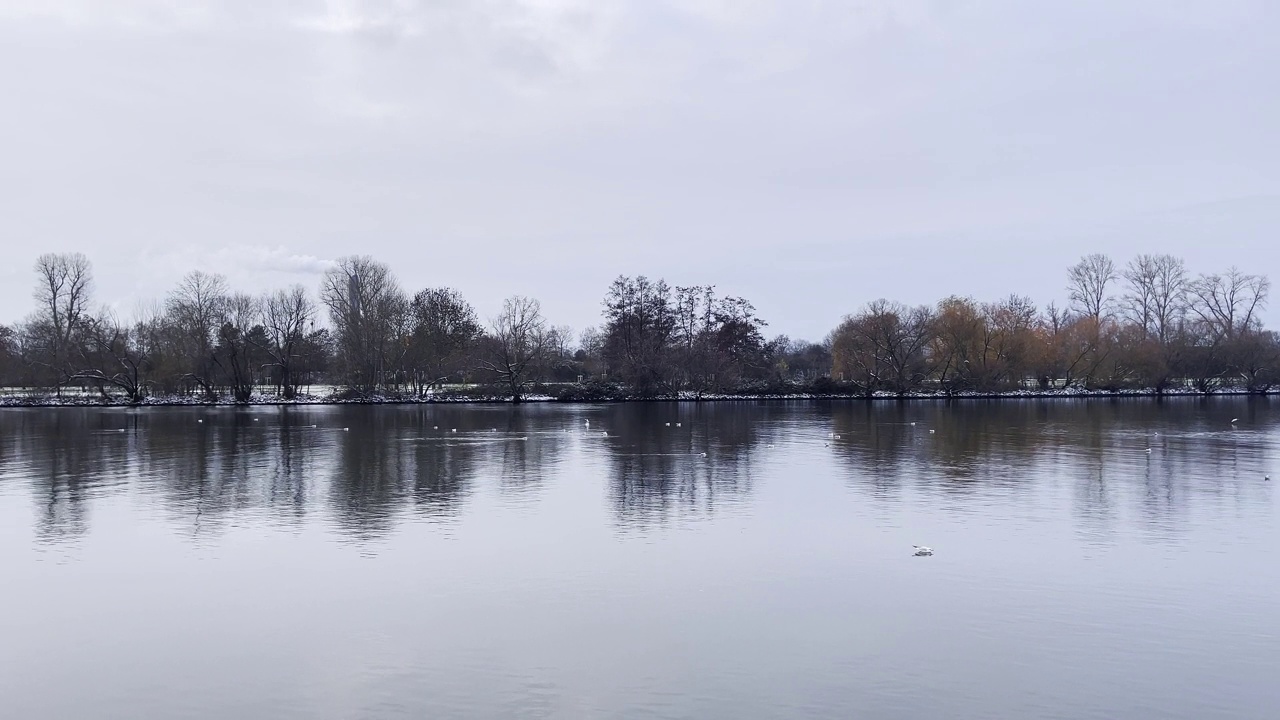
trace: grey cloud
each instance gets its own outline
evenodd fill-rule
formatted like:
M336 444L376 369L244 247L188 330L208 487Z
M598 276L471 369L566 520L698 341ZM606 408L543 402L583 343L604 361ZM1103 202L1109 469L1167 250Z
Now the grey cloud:
M5 245L20 248L13 265L23 269L42 250L83 250L96 262L103 301L165 293L181 273L211 262L246 291L305 277L327 258L367 252L392 263L405 285L455 284L488 315L512 292L538 296L553 319L580 328L598 321L599 299L611 276L642 272L682 283L709 282L753 299L774 330L816 338L860 302L882 295L920 303L954 292L988 298L1016 290L1044 302L1061 298L1065 267L1085 252L1176 252L1199 271L1246 263L1266 272L1280 261L1270 239L1280 203L1280 147L1269 138L1280 114L1270 75L1277 61L1275 5L1261 2L992 3L580 0L207 2L176 16L160 1L11 3L0 8L0 81L9 91L9 111L0 117ZM7 279L0 289L0 319L17 319L29 308L30 287Z

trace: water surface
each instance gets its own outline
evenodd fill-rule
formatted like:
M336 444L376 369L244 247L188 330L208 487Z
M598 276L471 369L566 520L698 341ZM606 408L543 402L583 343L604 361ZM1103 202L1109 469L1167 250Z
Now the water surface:
M1009 402L632 404L604 406L454 406L0 410L0 706L14 718L1188 718L1274 718L1280 707L1280 577L1275 482L1280 423L1274 400L1054 400ZM911 557L913 543L933 546L933 558Z

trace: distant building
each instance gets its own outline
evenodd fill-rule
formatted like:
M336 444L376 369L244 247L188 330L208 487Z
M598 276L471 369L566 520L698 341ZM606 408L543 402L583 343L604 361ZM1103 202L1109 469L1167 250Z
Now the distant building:
M361 312L360 293L360 281L358 273L352 273L349 277L348 299L350 311L352 317L359 317Z

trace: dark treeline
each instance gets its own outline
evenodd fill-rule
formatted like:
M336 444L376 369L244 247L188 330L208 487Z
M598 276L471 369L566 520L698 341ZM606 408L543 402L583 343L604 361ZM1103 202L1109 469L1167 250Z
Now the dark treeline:
M406 293L388 266L364 255L340 258L323 277L317 297L299 285L256 296L232 291L222 276L196 271L182 278L166 297L127 319L94 306L92 264L81 254L46 254L36 260L35 312L12 327L0 325L0 385L32 395L136 403L155 397L238 403L316 395L360 399L456 396L522 398L533 393L574 400L802 393L861 395L927 393L952 394L1079 389L1213 392L1225 388L1267 393L1276 384L1280 339L1259 321L1270 291L1268 278L1231 269L1223 273L1191 275L1179 258L1143 254L1119 269L1106 255L1088 255L1068 271L1069 306L1040 306L1020 295L989 303L953 296L927 307L875 299L847 317L820 343L765 336L767 326L746 298L718 296L713 286L674 287L643 277L619 277L607 290L601 324L577 334L546 319L537 300L511 296L497 316L484 322L459 291L441 287Z

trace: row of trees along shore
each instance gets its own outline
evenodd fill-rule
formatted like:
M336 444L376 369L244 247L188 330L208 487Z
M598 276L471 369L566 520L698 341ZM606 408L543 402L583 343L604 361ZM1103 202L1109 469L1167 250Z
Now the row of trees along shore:
M713 286L675 287L644 277L618 277L606 291L600 325L576 334L545 319L537 300L518 296L507 299L498 315L484 322L456 289L430 288L409 295L388 266L364 255L341 258L324 274L316 297L300 284L259 295L234 292L222 276L196 271L184 276L164 298L125 318L94 305L92 263L82 254L45 254L36 261L35 311L12 327L0 325L0 384L10 396L135 403L168 399L219 402L328 397L359 400L470 397L521 399L534 394L582 400L764 394L879 395L997 393L1073 389L1165 392L1270 391L1277 382L1280 337L1260 324L1270 288L1268 278L1233 268L1222 273L1190 275L1180 259L1167 255L1141 255L1120 268L1104 255L1088 255L1067 271L1068 306L1041 306L1017 294L991 303L953 295L927 307L876 299L844 318L822 343L765 337L766 324L744 298L718 296Z

